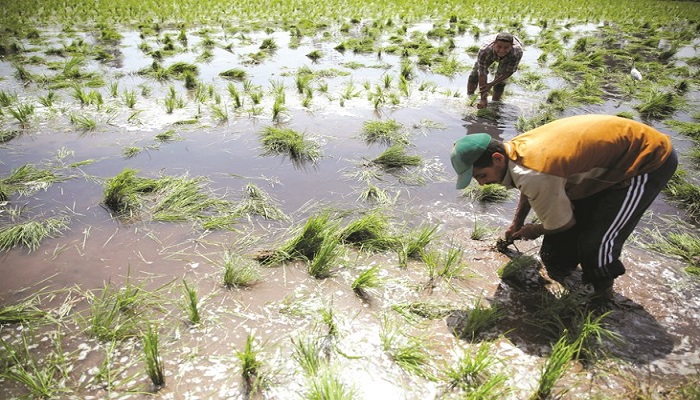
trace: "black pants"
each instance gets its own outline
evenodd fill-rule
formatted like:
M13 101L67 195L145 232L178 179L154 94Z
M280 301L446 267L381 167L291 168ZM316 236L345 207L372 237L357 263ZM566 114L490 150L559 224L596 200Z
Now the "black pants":
M625 273L625 268L619 259L623 245L645 212L670 179L677 168L678 160L674 150L665 163L655 171L632 178L627 186L610 188L586 198L573 201L576 226L564 232L544 236L540 252L540 257L550 276L554 278L568 275L580 264L583 271L583 280L597 288L605 288L611 286L615 278Z

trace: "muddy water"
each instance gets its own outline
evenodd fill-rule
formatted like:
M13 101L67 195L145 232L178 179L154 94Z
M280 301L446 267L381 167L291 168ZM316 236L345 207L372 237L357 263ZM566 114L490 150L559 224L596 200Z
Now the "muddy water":
M18 137L0 147L0 176L26 163L41 165L96 160L91 164L64 172L72 178L26 197L11 198L11 205L26 206L30 216L68 215L71 228L60 237L44 240L38 250L12 249L0 257L0 305L10 305L42 289L100 290L108 280L119 287L129 280L161 293L166 314L161 317L168 384L161 392L164 398L240 397L240 383L234 349L241 349L249 332L257 336L274 377L267 393L271 399L303 394L308 385L291 355L291 337L324 336L327 329L320 320L320 310L333 309L339 332L331 359L343 381L354 387L360 398L416 398L444 396L444 385L405 372L392 361L380 340L385 314L392 317L406 334L424 336L432 370L451 363L471 344L455 337L443 318L410 324L391 312L394 305L418 301L447 304L452 309L467 309L479 300L503 306L508 317L487 335L495 341L493 352L508 363L504 370L515 398L521 398L535 387L538 370L553 344L526 322L540 300L501 282L495 271L510 260L493 249L493 242L509 222L515 199L496 205L476 204L455 190L448 156L452 142L467 133L485 132L503 140L516 136L515 121L538 103L538 97L511 82L504 103L492 105L499 117L494 121L477 117L463 95L466 72L449 79L418 70L418 80L437 81L438 92L421 92L414 88L400 106L374 109L364 94L339 104L340 94L351 79L348 75L328 79L330 95L316 94L310 111L301 108L292 77L284 75L308 64L313 69L341 68L348 61L379 67L352 70L352 80L359 90L365 80L378 85L384 73L397 77L397 57L337 53L328 42L311 42L291 51L287 34L273 34L280 48L271 60L249 68L252 83L267 88L273 79L285 82L289 112L283 126L302 132L322 145L323 157L314 165L299 167L283 156L264 156L256 133L273 124L269 112L273 96L266 93L261 115L231 111L229 121L218 124L207 110L211 104L197 104L178 82L156 83L134 74L151 63L137 48L141 40L132 31L122 41L121 56L111 69L99 64L90 65L118 80L121 90L147 84L151 91L137 100L138 124L129 119L133 112L101 89L107 103L102 111L77 106L67 90L52 111L38 107L38 118ZM385 211L397 229L425 224L439 225L435 248L445 249L449 244L462 246L470 272L466 278L426 290L427 270L419 261L401 269L395 254L368 254L350 251L340 260L334 277L319 281L310 278L301 263L263 269L261 282L249 289L226 290L221 287L221 255L226 248L247 255L278 245L289 236L289 229L323 208L359 212L372 206L357 200L365 185L356 174L385 147L364 143L360 137L364 121L391 118L402 124L411 142L410 151L424 159L424 167L399 175L384 173L374 183L398 199ZM572 393L581 397L618 390L636 379L667 385L697 373L699 354L697 283L683 274L682 263L629 245L623 256L629 272L616 283L616 305L607 326L619 335L621 342L604 344L623 364L604 365L623 372L607 377L583 373L566 378L577 383ZM207 178L206 188L229 199L239 199L246 184L255 183L276 200L290 221L242 220L235 231L204 232L187 223L118 222L101 206L103 182L128 167L138 169L141 176L184 175ZM255 45L240 43L235 55L217 48L209 63L198 63L200 80L215 87L227 103L226 82L218 77L220 71L239 66L239 55L258 51ZM88 382L105 354L105 345L88 338L74 326L65 346L79 353L75 375ZM182 278L197 285L205 323L190 329L180 308ZM385 284L364 301L353 293L349 285L361 271L378 264ZM139 375L138 343L124 344L114 356L114 366ZM683 214L659 198L643 226L663 228L668 216ZM186 106L166 115L161 101L171 84L187 99ZM68 121L72 112L91 113L100 123L95 131L81 132ZM59 293L45 302L53 307L75 298L74 315L89 308L79 292ZM3 90L20 91L27 98L46 94L40 89L22 89L12 78L0 81ZM605 105L570 111L615 113L631 107L613 100ZM118 391L148 387L146 376L122 381ZM483 242L469 239L476 223L493 229ZM182 140L158 144L154 135L173 128ZM102 398L105 391L85 383L78 393ZM328 55L313 65L304 55L317 47ZM120 152L129 145L146 148L137 156L125 159ZM521 242L518 251L536 256L538 242ZM16 326L2 326L3 339L16 340ZM1 382L3 394L23 393L15 384ZM533 48L523 63L535 69L537 51ZM195 62L189 53L167 60ZM175 123L201 115L195 126ZM59 162L55 156L62 147L71 154ZM461 52L458 58L470 67L474 59ZM3 76L11 75L12 67L0 61ZM467 36L457 43L461 48L476 42ZM3 129L13 128L13 122L5 117ZM461 98L443 94L461 90ZM536 280L553 291L551 282ZM198 38L191 37L191 47L196 48ZM688 145L674 136L680 148Z

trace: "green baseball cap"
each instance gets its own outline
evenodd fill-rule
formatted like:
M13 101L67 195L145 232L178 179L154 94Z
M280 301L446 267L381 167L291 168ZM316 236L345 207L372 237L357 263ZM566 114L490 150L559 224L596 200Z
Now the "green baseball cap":
M451 162L454 169L458 173L456 188L462 189L468 186L472 178L473 168L473 164L484 152L488 146L491 140L491 135L484 133L468 134L461 138L454 143L451 155Z

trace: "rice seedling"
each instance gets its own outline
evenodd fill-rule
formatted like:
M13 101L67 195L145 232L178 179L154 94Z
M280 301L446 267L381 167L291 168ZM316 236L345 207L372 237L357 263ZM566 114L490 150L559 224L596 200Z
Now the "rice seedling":
M340 256L342 252L342 248L339 243L334 237L326 236L312 259L310 259L307 269L309 275L317 279L324 279L330 277L337 266L335 262Z
M27 248L29 252L35 251L44 239L57 237L64 231L69 229L69 218L64 216L48 218L42 220L36 219L0 227L0 251L8 251L16 247L23 247Z
M109 86L109 91L110 95L112 98L116 98L118 96L119 88L119 82L114 81L116 82L111 82Z
M258 135L266 152L262 155L286 154L296 166L300 166L307 162L315 163L321 155L320 146L315 142L305 138L305 135L289 128L283 128L267 127Z
M322 368L320 372L310 380L309 385L310 386L304 394L304 398L310 400L326 400L330 399L339 400L351 400L357 398L356 391L353 387L343 382L333 371L328 368Z
M95 130L97 126L97 122L93 119L86 115L71 114L70 121L80 129L84 131L90 131Z
M171 129L160 133L155 136L155 139L160 142L169 142L175 140L177 137L175 130Z
M0 90L0 106L4 107L8 107L15 103L17 101L18 97L16 93L9 93L3 90Z
M497 273L500 279L507 281L513 279L517 279L524 269L532 268L532 266L537 264L537 260L533 257L528 255L521 255L511 259L511 260L502 267L497 270Z
M300 70L295 76L295 83L298 93L301 94L305 92L307 88L309 88L313 79L313 74L304 72Z
M371 161L371 164L376 165L388 170L404 169L410 167L417 167L423 164L423 159L419 156L407 154L406 146L402 144L394 144Z
M35 81L36 77L23 66L21 65L14 65L16 71L14 75L16 79L24 83L24 84L28 84Z
M259 48L261 50L267 51L271 52L274 51L278 49L278 46L274 38L264 38Z
M227 250L226 250L222 257L223 273L223 283L225 287L230 289L235 288L252 286L261 279L261 274L257 265L253 262Z
M415 317L432 320L444 318L452 312L452 307L447 304L441 304L433 302L423 302L419 301L417 302L394 304L392 306L392 310L394 310L408 321L412 323L418 322Z
M275 122L279 122L284 116L288 115L288 110L285 104L284 98L279 96L275 100L272 107L272 120Z
M86 294L90 305L90 313L89 318L83 319L87 335L103 341L122 340L138 336L145 308L153 304L148 297L152 295L141 286L135 286L128 280L124 288L117 288L110 283L106 283L98 297L93 293Z
M468 266L462 262L463 250L460 246L451 245L444 255L439 252L422 252L424 261L429 268L435 271L435 277L439 277L445 279L448 283L453 279L458 278L456 279L464 278L463 272Z
M700 186L692 184L686 180L687 172L681 168L679 168L668 183L663 192L684 209L689 217L694 220L700 220Z
M473 341L481 334L491 328L503 317L504 313L496 304L491 304L488 308L481 305L482 300L478 298L473 307L467 310L457 325L454 333L459 337L466 340Z
M304 336L296 339L292 338L291 340L293 347L292 357L302 368L307 375L312 377L317 375L324 365L324 361L321 356L322 349L319 339L311 336Z
M245 197L237 206L234 211L234 214L239 215L257 215L269 220L285 220L288 218L279 207L271 196L256 185L251 182L244 187Z
M379 266L376 265L361 272L353 281L351 285L352 290L361 298L367 298L370 290L380 287L383 283L383 279L381 278Z
M430 380L434 380L434 376L430 370L431 355L425 350L427 346L425 342L419 338L415 337L404 337L402 341L393 343L391 346L387 347L383 344L385 351L392 361L407 372L411 373Z
M497 184L476 185L470 185L462 192L468 197L474 200L484 203L500 203L508 201L511 197L509 191L504 186Z
M647 234L652 238L652 242L649 247L664 254L678 257L687 263L691 267L700 268L700 236L686 232L670 232L662 233L658 231L647 231Z
M189 286L186 280L183 280L183 286L185 297L185 310L187 311L189 323L195 326L201 322L201 316L199 310L199 303L198 296L196 288Z
M54 348L39 361L31 354L30 349L36 346L27 339L26 333L22 333L21 337L22 341L18 348L9 344L4 340L0 338L0 344L5 354L3 359L8 365L0 370L0 379L21 384L29 391L29 395L34 398L54 398L63 396L71 392L67 386L69 375L67 368L67 361L61 347L61 335L53 340Z
M306 56L314 62L316 62L323 57L324 53L320 50L314 50L309 53L306 54Z
M577 346L569 341L567 333L565 331L561 338L557 341L552 350L552 353L541 369L541 373L536 391L530 398L532 400L541 400L551 398L553 392L556 384L561 378L569 367L571 362L577 351ZM568 390L564 389L558 395L564 395Z
M262 370L263 364L259 357L261 350L255 346L255 337L253 333L249 333L247 337L243 351L235 350L236 354L235 354L239 361L244 385L244 393L246 396L259 393L263 388L265 384L265 375Z
M487 226L480 224L475 218L474 222L474 226L470 235L470 239L475 240L483 240L491 234L493 230Z
M679 133L683 135L687 136L696 140L700 140L700 122L679 121L673 120L668 121L663 122L672 127Z
M4 143L8 142L18 136L20 132L16 130L12 130L14 131L0 131L0 143ZM1 180L0 183L0 201L4 201L7 199L7 195L4 191L3 188L3 184Z
M436 225L433 226L423 225L405 235L398 235L396 239L398 241L397 250L399 258L399 265L406 267L408 259L419 259L422 255L426 247L434 240L438 226Z
M243 99L238 91L236 87L232 82L227 85L227 89L231 98L232 98L235 110L236 109L240 109L243 105Z
M17 304L0 306L0 325L20 323L27 323L39 320L45 317L47 314L36 306L36 300L29 299Z
M235 69L230 69L222 72L218 75L228 79L238 81L243 81L248 78L247 77L247 73L246 71L242 69L234 68Z
M507 380L507 376L500 373L495 374L490 371L499 361L493 354L493 343L485 341L479 344L475 351L470 348L470 353L464 352L455 363L446 366L443 371L449 390L459 389L465 393L467 399L497 399L503 396L506 389L505 384Z
M137 99L137 95L135 90L125 90L123 93L123 100L126 106L129 108L133 109L135 106Z
M257 91L253 91L249 92L249 97L251 101L254 105L259 105L261 102L263 97L263 93L260 91L255 90Z
M16 119L20 124L20 126L24 128L28 126L31 118L34 113L35 109L34 105L32 104L21 102L14 107L9 108L10 115Z
M3 191L5 198L10 195L16 192L24 196L29 196L40 190L45 190L53 184L65 180L67 178L57 174L53 171L48 169L40 169L31 164L26 164L12 170L8 177L0 179L0 187L4 187Z
M391 248L395 242L388 232L389 222L386 216L377 211L373 211L364 215L359 219L352 221L337 233L338 240L344 243L351 244L360 247L361 249L381 251Z
M380 188L370 183L369 183L367 187L362 191L358 197L357 201L364 201L369 202L380 205L392 203L392 199L386 190Z
M229 115L228 110L226 106L221 106L213 105L211 108L213 118L218 121L219 124L223 124L227 122L229 119Z
M143 355L146 366L146 373L157 390L165 385L165 376L164 365L160 351L160 342L158 329L149 324L147 331L143 334L142 339L144 353Z
M401 132L403 125L392 119L383 121L381 120L365 121L363 124L362 137L369 144L379 143L387 145L392 145L397 144L408 145L408 138Z
M681 105L682 101L674 92L663 92L655 89L648 92L642 102L634 107L643 117L651 119L660 119L668 117L674 113Z

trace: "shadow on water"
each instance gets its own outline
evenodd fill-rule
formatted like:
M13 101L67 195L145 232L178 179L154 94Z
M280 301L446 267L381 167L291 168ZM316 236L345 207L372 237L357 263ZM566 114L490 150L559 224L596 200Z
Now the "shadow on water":
M563 283L565 288L549 279L538 261L537 262L500 281L492 298L488 299L492 307L503 313L492 328L477 335L476 340L506 338L524 352L534 356L547 356L555 344L567 331L571 333L580 332L583 321L590 312L591 320L600 317L601 327L612 335L601 335L596 352L605 357L612 357L637 365L643 365L662 359L672 353L674 348L674 339L656 318L640 304L617 292L613 301L603 306L595 306L591 300L591 289L581 281L581 270L577 271ZM451 331L457 334L463 330L464 311L454 311L452 317L447 317L447 324ZM522 254L511 251L508 255L512 260Z

